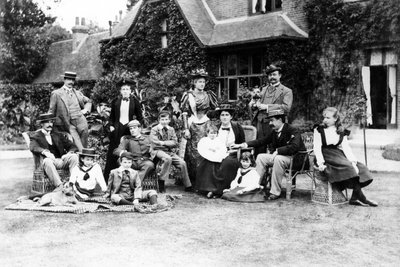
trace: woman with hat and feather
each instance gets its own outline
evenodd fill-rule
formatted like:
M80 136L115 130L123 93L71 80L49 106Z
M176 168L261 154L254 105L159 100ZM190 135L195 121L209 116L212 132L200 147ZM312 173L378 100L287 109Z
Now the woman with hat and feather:
M197 150L197 145L200 139L206 136L206 129L209 125L210 121L209 117L207 116L207 112L216 108L218 104L216 95L211 91L206 91L204 90L206 83L206 78L208 78L208 73L203 69L195 69L188 75L191 78L193 87L182 96L181 104L181 108L184 112L188 112L190 115L187 122L188 129L185 130L185 137L188 141L186 147L185 159L188 164L189 175L192 183L195 181L196 175L196 170L200 156Z
M99 164L95 162L96 157L98 156L93 148L83 148L82 152L78 152L79 158L79 164L73 168L71 172L71 176L69 182L73 184L73 187L76 193L80 198L85 199L92 197L96 195L101 195L105 192L107 188L101 168Z

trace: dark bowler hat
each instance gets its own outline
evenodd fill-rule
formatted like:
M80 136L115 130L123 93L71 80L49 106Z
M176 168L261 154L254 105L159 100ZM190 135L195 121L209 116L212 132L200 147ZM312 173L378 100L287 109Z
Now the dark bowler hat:
M201 69L196 69L191 71L191 73L189 73L189 78L193 79L202 78L208 78L209 76L207 72L203 68Z
M221 114L222 111L226 111L230 113L230 114L234 114L232 113L236 110L230 105L232 104L222 104L214 110L217 112L219 113L217 114Z
M93 148L84 148L83 147L82 152L78 152L79 157L80 156L84 156L97 157L98 155Z
M125 152L122 153L120 157L120 159L125 158L132 160L134 159L133 154L130 152L125 151Z
M285 115L285 111L282 109L272 109L274 110L270 110L267 115L268 118L272 117L277 116Z
M76 80L77 76L78 75L74 72L66 71L63 76L64 76L64 79L69 79Z
M280 73L282 69L279 67L275 65L271 64L272 65L267 66L264 71L264 74L267 75L270 73L274 72L275 71L279 71Z
M54 115L51 113L43 113L42 115L41 113L37 119L37 122L42 122L51 121L56 119Z
M133 79L126 77L125 78L121 78L118 80L116 85L119 87L122 87L123 85L127 85L134 86L135 85L135 81Z

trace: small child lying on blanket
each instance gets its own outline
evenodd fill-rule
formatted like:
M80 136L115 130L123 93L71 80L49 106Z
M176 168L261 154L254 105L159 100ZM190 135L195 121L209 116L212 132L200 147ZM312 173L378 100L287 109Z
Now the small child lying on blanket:
M108 182L108 187L106 192L104 196L106 198L110 197L112 202L117 205L135 205L139 204L139 200L149 200L152 205L157 203L157 192L154 190L150 190L142 191L141 182L137 171L131 168L133 157L130 152L123 152L120 157L120 167L112 170L109 177Z

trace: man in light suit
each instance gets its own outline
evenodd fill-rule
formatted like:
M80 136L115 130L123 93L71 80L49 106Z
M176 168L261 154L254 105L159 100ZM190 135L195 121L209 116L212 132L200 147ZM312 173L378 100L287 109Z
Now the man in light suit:
M70 133L77 147L81 152L83 147L87 148L88 134L88 124L84 115L88 114L91 110L91 100L78 91L73 88L76 78L76 73L72 72L65 72L64 77L64 84L61 88L54 90L51 94L49 108L49 113L55 114L56 118L54 125L54 131L62 131Z
M292 105L293 99L293 95L292 90L285 86L280 83L281 75L281 68L274 65L269 65L265 70L265 74L268 75L268 79L270 84L262 88L259 100L252 100L249 104L250 107L256 110L253 120L254 120L257 130L257 138L267 137L272 131L272 129L269 124L270 120L267 115L269 110L276 109L282 109L287 116L289 113ZM266 153L266 146L262 146L257 149L256 154L262 153Z
M39 115L38 121L41 123L41 129L36 132L31 138L30 147L31 152L38 156L43 157L43 167L46 174L55 187L58 188L62 187L62 181L56 169L64 169L68 168L71 172L72 168L78 164L78 155L74 153L78 150L75 145L66 137L63 134L52 131L53 127L54 115L49 113Z

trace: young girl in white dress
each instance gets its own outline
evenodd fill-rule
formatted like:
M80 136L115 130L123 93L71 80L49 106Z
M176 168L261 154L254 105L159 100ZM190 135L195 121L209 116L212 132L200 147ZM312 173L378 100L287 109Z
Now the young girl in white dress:
M264 195L259 184L260 178L259 174L255 171L255 165L256 165L253 154L250 152L246 151L241 153L240 160L240 167L234 180L232 181L229 189L225 189L223 192L222 198L226 200L238 202L264 202Z
M94 161L97 156L94 149L88 148L83 148L82 152L79 152L79 164L73 168L71 172L71 176L69 182L73 183L73 186L76 193L80 198L85 199L97 195L101 195L105 192L107 188L101 168L99 164Z

